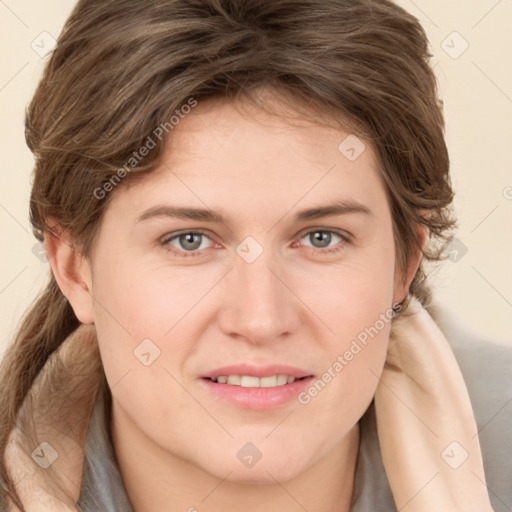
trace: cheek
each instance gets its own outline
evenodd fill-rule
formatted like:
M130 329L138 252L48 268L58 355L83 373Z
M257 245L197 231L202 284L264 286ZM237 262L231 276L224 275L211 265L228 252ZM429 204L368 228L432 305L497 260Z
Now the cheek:
M139 265L130 259L109 254L109 261L115 260L117 265L107 264L97 255L97 269L94 274L95 322L102 361L112 394L133 417L143 418L153 425L169 425L170 411L190 406L191 399L177 383L182 381L182 366L195 350L195 344L200 335L195 336L194 308L219 276L194 278L190 272L184 273L171 268L153 268L149 265Z
M329 279L317 280L317 287L313 289L313 282L302 288L301 293L307 303L316 305L314 311L330 329L323 338L323 347L327 357L322 375L298 400L309 411L311 416L321 423L330 422L334 425L333 432L343 432L346 427L351 427L362 415L373 398L386 357L392 320L394 316L392 308L394 265L393 255L391 251L387 257L373 258L366 261L329 270ZM323 292L318 294L318 285L321 281Z
M392 315L391 309L386 315L385 310L378 311L370 307L365 314L358 312L358 318L343 314L343 318L347 320L344 326L340 320L338 335L331 340L327 349L329 354L324 370L298 398L299 409L297 417L306 417L311 423L307 431L315 436L309 440L320 442L319 453L329 451L361 418L373 399L386 358Z
M394 265L393 251L383 245L377 250L369 251L358 258L354 257L335 265L309 272L305 271L289 276L297 293L330 330L325 338L330 347L330 352L343 349L343 343L355 337L366 328L374 324L381 314L390 311L393 299Z
M223 269L200 267L181 268L165 264L165 260L154 261L126 256L110 258L116 260L116 265L102 265L99 257L95 279L94 295L97 299L96 314L108 324L112 324L112 328L130 332L133 337L147 337L151 335L160 338L164 337L180 320L193 311L196 306L222 275Z
M103 367L114 399L123 411L125 416L147 435L161 444L173 447L177 454L183 444L183 431L193 431L195 424L183 425L186 421L179 422L173 421L177 411L185 412L184 418L201 418L206 421L201 415L202 411L180 385L182 378L180 369L182 361L186 361L194 343L177 343L173 342L183 333L181 319L189 308L194 290L187 294L180 294L181 280L163 280L158 272L141 271L134 266L120 264L109 272L98 272L95 277L98 284L95 288L96 305L95 322ZM189 325L184 318L183 326Z

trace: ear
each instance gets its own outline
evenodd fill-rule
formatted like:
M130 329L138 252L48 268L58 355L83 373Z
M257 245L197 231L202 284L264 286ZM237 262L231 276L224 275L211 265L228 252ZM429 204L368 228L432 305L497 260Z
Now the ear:
M423 255L422 251L418 248L411 257L406 270L405 271L397 267L395 271L393 304L402 302L406 297L409 291L410 286L416 274L421 262ZM426 227L420 224L417 224L417 235L421 244L421 250L424 247L426 240Z
M94 324L93 311L92 280L91 268L89 262L73 244L68 232L61 227L56 219L49 217L46 221L46 225L44 233L44 246L53 274L60 289L71 305L79 321L84 324Z

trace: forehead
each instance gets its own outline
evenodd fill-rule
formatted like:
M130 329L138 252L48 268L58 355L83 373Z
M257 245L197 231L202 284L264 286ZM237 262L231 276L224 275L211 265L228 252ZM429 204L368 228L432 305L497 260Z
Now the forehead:
M174 126L168 137L163 160L160 167L129 187L123 200L133 209L145 207L148 199L171 202L182 201L181 206L241 208L252 212L276 208L275 215L278 210L288 209L299 203L303 207L323 201L346 199L369 204L377 204L385 198L384 186L371 145L338 127L326 126L322 121L304 117L286 105L275 103L271 105L271 112L259 109L253 103L237 103L215 98L202 101Z
M246 100L232 101L218 97L201 100L191 112L182 118L169 135L167 143L167 154L175 165L190 158L194 159L211 155L219 156L224 151L229 150L231 155L242 156L253 150L258 151L251 161L257 162L275 155L276 148L293 149L294 158L285 150L280 159L296 162L300 158L311 164L329 158L338 159L340 151L339 144L350 133L320 112L310 108L305 109L300 103L295 106L265 92L262 100L259 96L250 101ZM367 154L367 162L373 159L373 154ZM360 141L360 150L364 144Z

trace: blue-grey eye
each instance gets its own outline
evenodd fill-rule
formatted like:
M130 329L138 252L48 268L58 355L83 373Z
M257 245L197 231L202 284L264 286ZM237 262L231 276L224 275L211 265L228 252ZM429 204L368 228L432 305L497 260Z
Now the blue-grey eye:
M334 232L330 231L316 230L317 231L312 231L306 234L304 238L308 238L314 248L322 248L329 247L333 239L333 235L341 240L343 238L338 234Z
M179 241L180 247L185 250L196 250L200 248L203 236L202 234L198 233L188 233L182 234L177 236L177 240Z
M208 236L201 232L189 231L170 236L167 239L163 240L163 244L169 246L177 251L192 252L207 248L210 241Z

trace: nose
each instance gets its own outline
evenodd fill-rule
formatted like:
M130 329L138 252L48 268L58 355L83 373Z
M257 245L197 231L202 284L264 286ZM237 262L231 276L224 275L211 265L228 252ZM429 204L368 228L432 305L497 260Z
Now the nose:
M253 344L270 344L283 339L284 335L290 335L297 331L300 324L301 314L301 302L294 293L292 283L286 283L286 272L279 270L280 266L270 257L270 251L266 251L254 262L248 263L241 258L235 258L234 267L224 280L222 294L225 298L219 312L219 322L221 330L228 335L242 338Z

